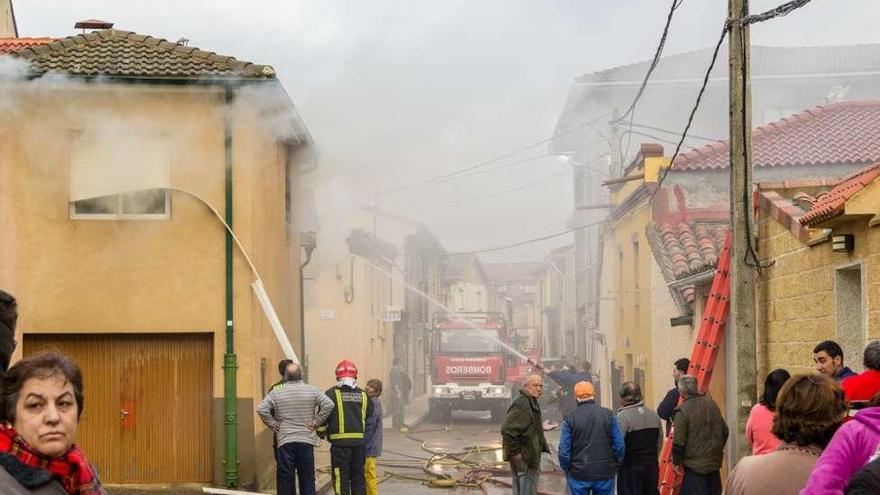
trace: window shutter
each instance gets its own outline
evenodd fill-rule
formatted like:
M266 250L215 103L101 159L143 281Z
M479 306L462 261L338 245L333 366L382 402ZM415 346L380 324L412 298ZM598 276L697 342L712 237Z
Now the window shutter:
M113 136L90 132L82 132L74 137L71 144L70 163L70 202L129 192L170 187L170 149L166 138L156 134L143 134L135 136Z

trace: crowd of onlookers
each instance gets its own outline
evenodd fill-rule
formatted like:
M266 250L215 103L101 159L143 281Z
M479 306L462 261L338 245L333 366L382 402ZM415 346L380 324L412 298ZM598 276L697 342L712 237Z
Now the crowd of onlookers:
M514 495L537 495L542 453L551 452L543 432L560 427L558 457L570 494L658 495L661 451L667 439L672 469L679 475L681 495L721 495L722 489L721 468L730 431L721 411L692 373L688 359L679 359L673 365L674 386L654 411L645 404L639 384L628 380L617 391L621 406L616 412L599 406L588 363L578 369L552 370L527 376L519 397L512 402L502 429L504 459L510 463ZM752 406L744 432L753 454L740 459L727 477L725 495L853 495L880 494L880 341L871 341L863 351L864 372L856 374L845 366L842 348L833 341L824 341L812 350L816 373L791 375L784 368L771 371L765 378L758 403ZM9 365L15 348L16 300L0 290L0 494L104 494L97 473L76 444L78 422L83 410L83 377L75 362L56 352L42 352ZM337 385L324 392L303 382L300 366L290 361L278 364L283 378L268 394L257 411L275 433L279 493L294 493L295 477L302 493L314 493L313 447L319 435L330 441L334 490L338 493L377 493L376 460L382 449L381 380L370 379L363 390L357 386L358 367L344 359L336 368ZM559 404L564 417L560 425L543 419L539 400L543 394L545 374L566 390ZM395 426L402 426L402 409L409 381L397 362L389 380Z
M574 404L565 406L558 450L559 466L565 471L569 494L597 494L648 495L659 494L660 457L665 437L669 437L672 469L679 475L681 495L737 495L754 494L779 495L851 495L880 494L880 341L871 341L863 351L864 372L857 374L845 366L842 348L833 341L823 341L813 349L813 359L817 373L792 375L784 369L775 369L766 376L758 403L750 411L744 433L753 453L737 461L723 488L721 470L730 429L720 410L691 373L689 359L678 359L673 366L674 385L654 411L645 405L639 384L625 381L618 389L621 406L615 413L597 404L589 373L551 371L529 376L502 429L504 459L509 461L514 475L514 494L521 495L537 494L541 452L550 452L543 432L556 426L542 420L540 404L544 375L556 381L561 388L569 387Z

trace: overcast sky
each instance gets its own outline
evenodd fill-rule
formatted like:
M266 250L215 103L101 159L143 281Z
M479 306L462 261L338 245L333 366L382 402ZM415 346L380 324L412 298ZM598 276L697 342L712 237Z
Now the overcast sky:
M192 46L274 66L310 129L321 154L321 174L333 187L322 188L319 201L322 222L333 222L344 205L371 200L375 192L453 171L509 152L549 136L575 77L584 73L647 59L653 54L670 2L663 0L434 0L271 1L188 0L114 1L100 0L13 0L21 36L63 36L76 34L74 21L95 18L114 22L116 28L170 39L189 38ZM570 169L557 159L548 157L451 183L382 197L382 206L422 219L449 250L468 250L510 243L563 230L572 208ZM753 44L798 46L880 42L876 21L880 16L880 2L873 0L816 0L790 16L752 28ZM685 0L675 17L665 54L707 47L715 41L727 10L725 0ZM552 248L572 240L562 238L489 255L489 260L540 260ZM470 202L461 200L542 181L539 185L505 195ZM764 11L782 0L752 0L752 12ZM522 153L523 159L546 154L546 145Z

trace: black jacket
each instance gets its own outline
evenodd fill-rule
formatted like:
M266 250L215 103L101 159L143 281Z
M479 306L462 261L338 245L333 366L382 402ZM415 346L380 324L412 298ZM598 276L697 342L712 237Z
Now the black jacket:
M666 422L666 431L667 435L671 428L675 409L678 405L680 396L677 386L669 390L666 395L657 408L657 415Z
M373 414L373 405L363 390L357 387L352 388L338 385L327 390L326 395L335 403L335 408L329 416L325 426L319 429L333 445L346 446L361 446L365 445L364 435L366 427L366 418Z
M16 299L11 295L0 289L0 377L4 376L10 362L15 346L15 331L17 316L18 316Z
M878 458L868 464L862 469L854 474L850 480L845 491L846 495L873 495L880 494L880 458Z

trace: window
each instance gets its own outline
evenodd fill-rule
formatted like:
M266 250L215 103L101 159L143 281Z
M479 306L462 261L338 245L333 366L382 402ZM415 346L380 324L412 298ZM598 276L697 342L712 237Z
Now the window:
M493 353L500 352L501 348L498 339L498 330L490 330L466 328L460 328L458 329L445 329L440 331L439 352L444 352L455 353L462 352L485 353Z
M638 328L640 324L640 286L639 282L640 274L639 268L640 262L639 243L637 239L632 242L633 256L633 263L632 267L633 275L633 295L634 309L633 313L634 327Z
M846 364L853 368L858 368L866 341L866 334L864 326L864 315L862 291L862 274L861 265L853 265L836 270L835 275L835 308L837 341L842 347Z
M70 218L75 219L170 219L170 194L165 188L170 187L170 150L167 139L162 135L146 133L132 136L107 136L95 132L85 131L74 134L71 141L70 162Z

